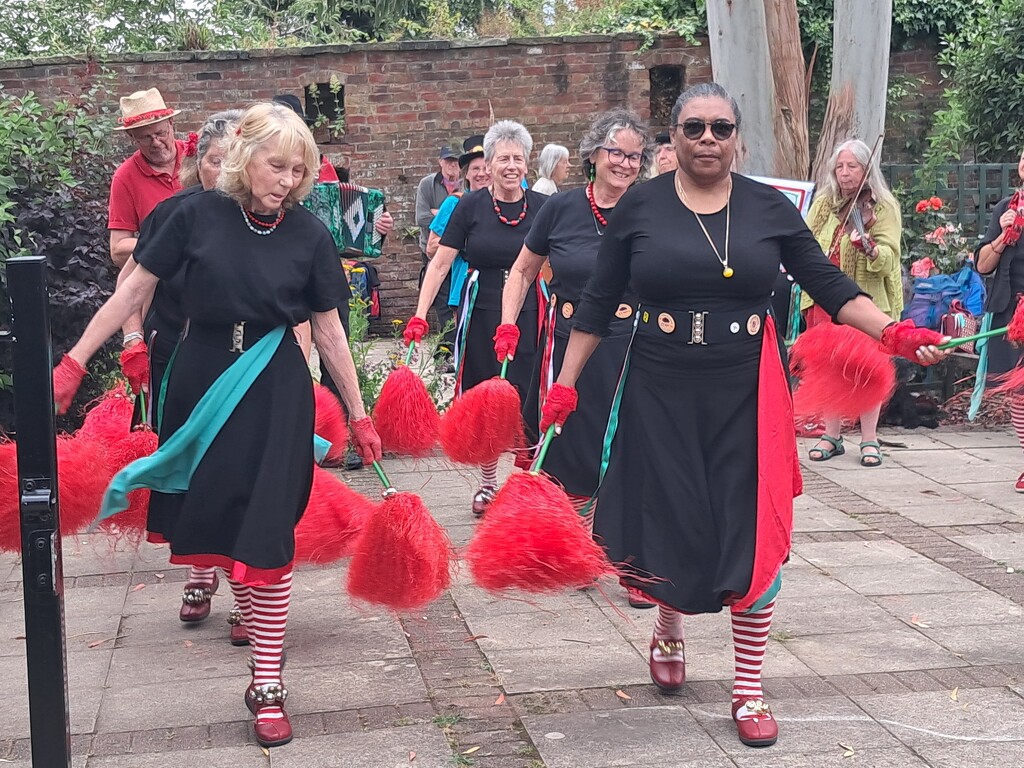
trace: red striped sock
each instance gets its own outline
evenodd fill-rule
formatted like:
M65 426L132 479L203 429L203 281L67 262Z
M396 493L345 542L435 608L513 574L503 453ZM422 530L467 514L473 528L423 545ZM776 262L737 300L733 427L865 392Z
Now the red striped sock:
M213 583L216 572L216 567L202 568L204 567L191 566L188 579L189 583L205 587L210 587Z
M292 576L289 572L278 584L250 588L252 622L249 630L254 666L253 682L258 686L270 683L281 684L281 661L291 590ZM282 718L281 706L268 706L259 710L257 717L259 723Z
M1011 422L1019 441L1019 445L1024 449L1024 395L1016 394L1010 397L1010 406Z
M775 604L773 600L761 610L749 613L732 613L732 630L735 653L735 678L732 699L734 703L742 697L763 698L761 679L763 664Z
M659 640L682 640L684 637L683 614L665 606L659 604L657 616L654 631L655 638Z
M481 486L493 489L497 487L497 461L487 464L481 466Z
M232 579L228 578L228 582L233 595L235 604L242 616L243 625L246 629L249 638L250 646L253 642L252 631L252 623L253 617L251 601L251 587L236 581Z

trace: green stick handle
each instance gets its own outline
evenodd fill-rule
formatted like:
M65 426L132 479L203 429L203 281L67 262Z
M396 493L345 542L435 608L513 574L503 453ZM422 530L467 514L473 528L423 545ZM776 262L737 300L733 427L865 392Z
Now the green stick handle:
M510 360L506 357L502 364L500 375L500 379L506 379L507 370L509 365Z
M408 347L408 351L405 357L404 363L407 367L410 365L414 351L416 343L415 341L411 341Z
M547 430L542 441L538 455L533 464L530 470L531 473L536 474L540 472L555 433L555 425L550 425Z
M991 330L966 337L961 337L955 338L950 341L936 347L941 350L952 349L966 343L1005 334L1008 330L1009 326Z
M146 393L145 389L140 388L138 396L142 413L142 422L148 426L149 422L147 404Z
M373 461L372 466L376 473L385 490L388 490L393 488L381 465L377 461Z

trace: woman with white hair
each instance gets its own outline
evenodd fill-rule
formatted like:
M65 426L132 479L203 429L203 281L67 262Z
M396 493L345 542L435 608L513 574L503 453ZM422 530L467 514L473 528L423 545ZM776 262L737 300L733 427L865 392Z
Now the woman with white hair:
M903 309L903 292L901 262L901 218L898 204L883 178L876 159L871 159L871 149L862 141L853 139L839 143L829 159L826 177L810 209L807 222L818 243L831 261L856 282L880 310L894 320L899 320ZM860 465L877 468L883 462L876 432L881 406L861 415ZM845 453L839 416L824 414L825 433L809 452L810 461L824 461ZM805 293L801 308L808 311L806 317L809 328L821 322L831 322L831 318Z
M290 598L295 527L307 504L313 473L313 392L306 361L291 328L310 319L322 360L340 384L357 447L367 463L380 457L380 441L362 403L355 368L337 313L343 275L331 234L313 214L296 205L309 191L319 165L315 142L302 120L286 107L265 103L248 108L232 135L216 190L200 192L180 202L157 232L133 254L139 264L92 320L81 338L54 369L54 394L59 411L66 410L86 372L84 366L106 340L151 298L158 282L184 273L182 304L188 321L170 371L157 453L124 469L113 479L100 516L126 508L129 489L151 488L148 528L149 540L169 543L172 563L223 568L242 613L252 649L252 678L243 699L255 718L255 738L264 747L286 744L293 734L284 706L287 693L281 679L281 657Z
M428 330L426 315L457 254L461 251L470 269L464 289L463 311L459 313L459 338L464 349L457 350L457 395L479 383L498 375L501 367L493 352L493 337L501 321L502 292L510 270L547 196L521 187L527 172L532 143L531 135L520 123L505 120L495 123L485 134L483 144L484 158L491 174L491 186L465 194L454 210L436 252L425 273L415 314L408 322L404 335L406 343L419 342ZM537 346L539 302L526 302L516 321L522 340L508 368L507 377L524 399L529 388ZM497 462L482 467L481 486L473 498L472 511L479 516L485 512L495 494Z
M567 148L558 144L553 143L545 145L538 158L538 180L533 186L534 191L548 195L552 195L558 192L558 185L563 184L568 179L569 169L569 152Z

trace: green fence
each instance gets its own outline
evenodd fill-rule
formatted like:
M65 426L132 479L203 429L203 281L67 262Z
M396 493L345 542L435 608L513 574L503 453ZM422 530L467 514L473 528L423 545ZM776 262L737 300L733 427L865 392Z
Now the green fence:
M937 168L938 178L934 189L927 192L917 190L924 196L936 195L942 199L955 221L963 226L965 233L979 235L984 233L994 204L1014 191L1017 183L1017 163L977 164L942 165ZM918 188L916 177L921 165L892 164L881 166L882 173L893 190L910 190ZM917 202L901 199L901 205L905 211Z

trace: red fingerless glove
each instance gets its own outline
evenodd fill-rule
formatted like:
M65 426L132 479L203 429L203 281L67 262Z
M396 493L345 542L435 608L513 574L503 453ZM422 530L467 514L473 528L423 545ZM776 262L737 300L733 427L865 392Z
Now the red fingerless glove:
M541 433L546 433L548 427L554 424L559 430L568 417L576 410L578 402L578 394L575 388L555 383L550 390L542 408L540 427Z
M57 407L57 413L62 414L67 411L87 371L69 355L65 355L53 370L54 401Z
M429 325L425 320L414 316L407 323L403 335L406 346L408 346L412 343L419 343L429 330Z
M497 327L495 335L493 338L494 344L494 349L498 362L504 362L506 358L512 360L514 357L520 337L520 331L517 325L513 324L502 324Z
M930 329L917 327L912 320L904 320L904 321L888 325L883 331L881 337L881 342L886 351L893 355L900 356L919 364L921 363L916 354L917 350L923 346L933 345L937 346L943 342L945 337L939 333Z
M381 459L381 440L371 418L368 416L361 419L350 422L350 426L355 449L362 459L365 466L369 465L376 461Z
M133 394L138 394L143 387L148 387L150 380L150 370L147 346L143 341L121 351L120 363L123 374L128 381Z

